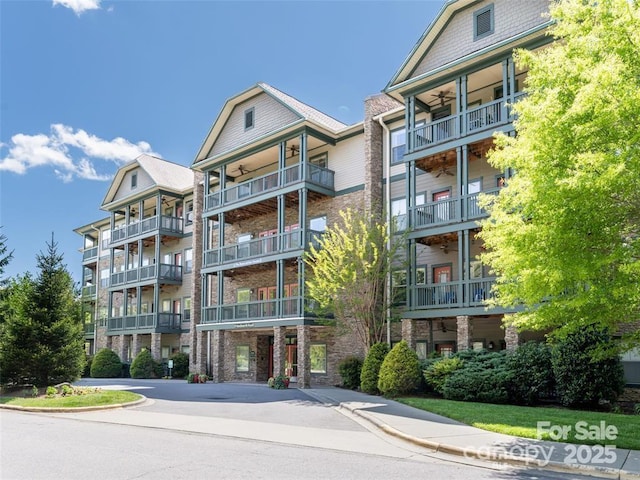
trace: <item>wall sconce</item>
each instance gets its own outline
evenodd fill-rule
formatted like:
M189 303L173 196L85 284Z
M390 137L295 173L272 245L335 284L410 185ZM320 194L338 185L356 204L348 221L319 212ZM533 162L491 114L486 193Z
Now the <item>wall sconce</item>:
M495 346L495 345L493 341L489 341L488 344L488 348L489 350L493 350Z

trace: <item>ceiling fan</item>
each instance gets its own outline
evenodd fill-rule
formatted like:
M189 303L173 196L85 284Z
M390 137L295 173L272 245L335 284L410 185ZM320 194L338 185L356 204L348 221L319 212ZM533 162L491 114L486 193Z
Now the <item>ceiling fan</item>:
M436 94L432 94L430 95L437 98L428 103L430 105L434 102L439 101L440 105L440 106L444 106L447 100L453 100L457 97L453 96L449 96L452 92L448 90L444 91L441 91Z
M448 169L448 165L446 160L446 156L444 156L440 161L440 165L438 169L438 173L436 174L436 178L439 178L441 175L446 174L444 175L454 176L454 173L450 172Z
M292 145L288 147L291 153L291 155L292 157L299 153L300 147L297 145L293 145L292 143Z
M251 170L247 170L241 163L236 169L236 170L238 173L239 171L241 176L246 174L251 172L249 171Z
M451 248L449 244L447 243L445 243L440 246L440 248L443 253L447 254L452 251L458 252L457 251L457 249Z

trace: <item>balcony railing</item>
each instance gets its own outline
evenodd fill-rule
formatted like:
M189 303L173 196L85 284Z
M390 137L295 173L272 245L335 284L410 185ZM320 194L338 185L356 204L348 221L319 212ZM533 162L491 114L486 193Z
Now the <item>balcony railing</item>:
M485 191L462 196L449 198L412 207L413 228L422 228L434 226L439 226L459 222L463 220L473 220L485 217L489 214L481 207L478 202L480 194L491 195L497 195L501 188L493 188ZM398 226L406 228L406 219L398 222ZM463 213L463 205L464 207L464 216Z
M89 248L83 250L83 262L87 262L92 260L96 260L98 256L98 246L97 246Z
M183 218L163 215L144 218L140 221L117 227L111 231L111 244L115 243L144 234L160 230L165 233L171 233L181 235L183 232Z
M315 231L307 231L306 235L307 241L303 243L303 232L299 228L282 234L259 238L244 242L205 251L204 258L204 268L227 263L237 262L280 253L297 250L311 244L318 248L318 241L323 232Z
M412 147L410 152L416 151L447 142L460 137L463 132L470 134L495 127L513 120L507 116L505 99L498 99L480 106L435 121L420 125L409 131ZM522 95L517 94L517 99Z
M95 285L86 285L88 286L83 286L81 291L81 295L83 299L95 299L97 295L97 286Z
M182 282L182 266L170 264L153 264L143 266L139 268L134 268L111 274L111 287L132 283L140 282L150 280Z
M296 164L285 169L280 172L274 172L231 187L208 194L205 198L205 212L210 211L225 205L229 205L239 201L244 200L263 193L277 190L282 187L303 181L311 182L330 189L334 189L334 179L335 173L328 169L312 164L306 164L304 175L301 172L302 168L300 164Z
M174 331L179 331L182 329L181 314L169 313L148 313L150 314L129 315L113 317L108 318L107 326L108 332L132 330L151 330Z
M299 296L293 296L284 298L280 300L274 299L240 303L209 306L205 306L202 311L202 316L201 323L208 324L256 321L268 319L291 318L306 316L315 316L313 307L305 302L304 312L301 306L304 300Z
M442 308L457 308L465 306L480 306L485 304L487 300L493 297L491 289L495 282L495 278L482 278L463 281L457 281L451 282L420 285L415 286L414 295L412 303L409 307L410 310L416 310Z

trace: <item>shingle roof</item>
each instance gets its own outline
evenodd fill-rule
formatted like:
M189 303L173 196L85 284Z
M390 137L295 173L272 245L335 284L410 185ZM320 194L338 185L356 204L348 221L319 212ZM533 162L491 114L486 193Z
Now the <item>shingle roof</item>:
M151 156L143 153L134 160L150 175L157 186L169 188L173 190L186 190L193 186L194 173L190 168L177 164L168 161L160 158Z
M332 131L337 132L349 126L294 98L275 88L265 83L261 82L257 85L284 103L303 117L309 120L324 126Z

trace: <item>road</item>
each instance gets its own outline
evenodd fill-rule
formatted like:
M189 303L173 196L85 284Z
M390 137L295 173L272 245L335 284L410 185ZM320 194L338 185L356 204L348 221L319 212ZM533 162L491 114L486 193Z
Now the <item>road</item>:
M316 401L298 390L276 391L253 385L189 385L173 382L118 380L120 388L137 389L153 400L143 406L109 411L66 414L39 414L0 410L0 478L4 480L75 479L269 479L397 479L406 478L489 479L550 479L577 478L552 473L489 468L488 464L469 465L454 457L439 456L373 431L333 408ZM206 423L212 427L205 434L183 431L190 422Z

